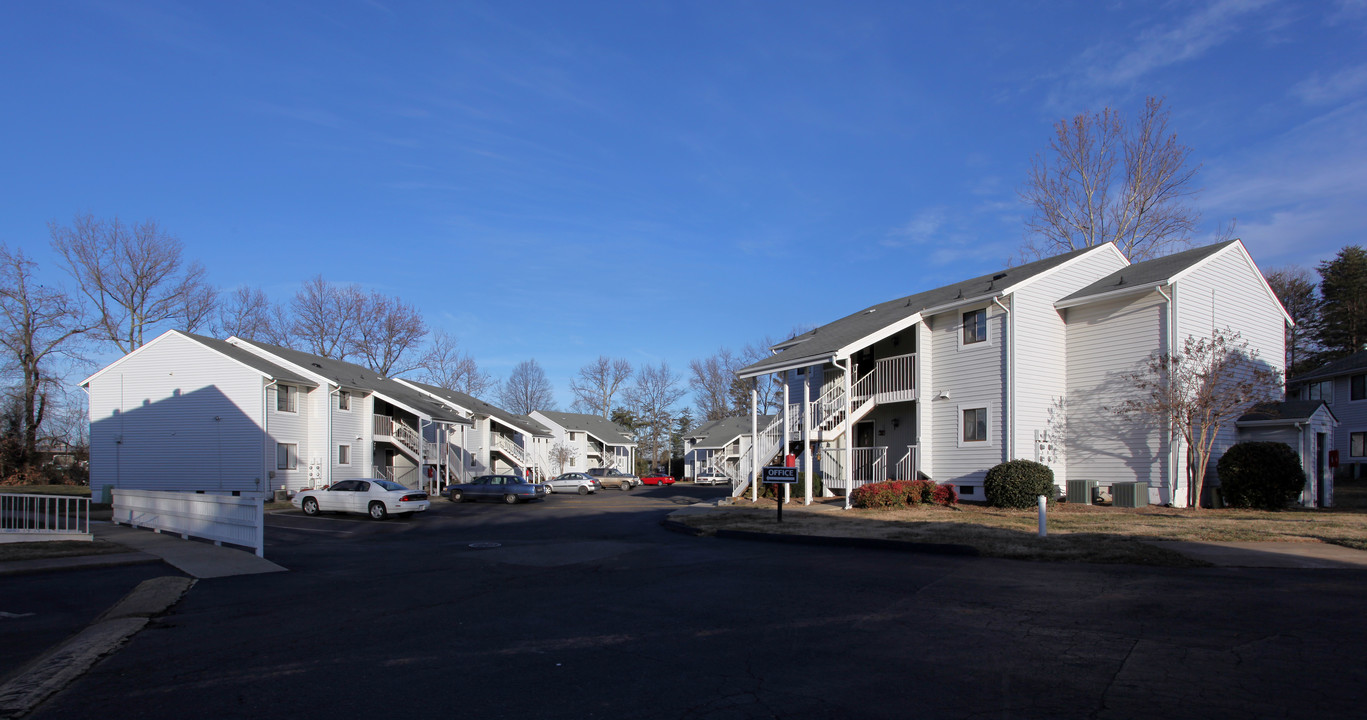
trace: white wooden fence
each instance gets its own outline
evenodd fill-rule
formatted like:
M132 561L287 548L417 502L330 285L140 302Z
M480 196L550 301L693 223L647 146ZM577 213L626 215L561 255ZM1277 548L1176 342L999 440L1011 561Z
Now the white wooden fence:
M89 541L93 539L89 526L90 498L58 495L37 495L0 493L0 542L26 542L68 540Z
M253 549L258 557L264 557L264 512L263 497L254 494L238 496L204 493L114 489L112 522L179 534L184 538L194 537L212 540L217 546L225 542Z

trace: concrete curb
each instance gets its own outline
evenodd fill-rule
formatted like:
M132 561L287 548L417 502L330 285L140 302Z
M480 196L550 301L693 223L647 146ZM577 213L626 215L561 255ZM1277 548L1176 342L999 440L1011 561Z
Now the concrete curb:
M875 549L934 554L977 557L981 555L977 548L966 545L939 543L926 543L869 538L781 534L721 529L716 531L715 536L719 538L770 542L788 544Z
M196 581L189 578L170 576L144 581L84 630L39 658L0 688L0 718L17 718L28 713L47 698L60 691L95 665L99 660L115 651L150 622L150 618L164 613L177 603Z
M705 534L701 530L674 520L665 519L660 522L662 527L669 531L696 537Z

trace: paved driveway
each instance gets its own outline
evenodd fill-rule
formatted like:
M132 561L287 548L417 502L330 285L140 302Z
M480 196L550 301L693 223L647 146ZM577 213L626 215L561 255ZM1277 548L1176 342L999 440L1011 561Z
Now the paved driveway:
M515 718L1210 717L1359 717L1367 631L1360 612L1367 572L1330 570L1173 569L1032 563L693 538L661 531L657 521L678 505L725 491L684 486L588 496L566 495L527 505L437 503L422 517L378 523L344 517L270 516L266 555L292 572L203 580L168 617L34 714L38 718L98 717L117 707L119 716L155 718L442 717Z

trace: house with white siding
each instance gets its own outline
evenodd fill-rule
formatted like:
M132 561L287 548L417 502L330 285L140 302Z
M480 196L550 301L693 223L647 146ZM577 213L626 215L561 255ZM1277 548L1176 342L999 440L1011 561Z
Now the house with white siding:
M1334 447L1334 433L1340 423L1329 405L1323 400L1292 400L1263 403L1252 408L1237 420L1239 441L1258 441L1281 442L1291 447L1299 455L1306 480L1298 502L1305 507L1329 507L1333 505L1333 477L1330 466L1332 457L1336 455Z
M468 394L420 382L398 379L397 381L446 405L472 421L472 427L465 429L462 441L462 477L467 478L484 474L517 474L538 480L549 478L554 472L548 452L554 436L551 430L528 416L514 414Z
M529 414L532 418L552 431L549 447L563 446L568 449L568 459L562 471L571 472L600 467L612 467L629 474L634 473L636 442L630 430L598 415L538 410Z
M732 482L739 482L741 475L741 458L748 454L751 438L750 418L746 416L734 416L705 423L684 437L684 475L688 478L696 478L705 472L718 473ZM759 422L765 426L772 418L768 416L759 416Z
M1235 240L1132 265L1113 244L1078 250L875 305L774 346L772 355L738 371L741 379L777 374L784 378L783 412L764 425L753 419L754 451L742 460L746 478L735 490L744 493L755 468L774 461L784 448L798 457L805 478L820 473L825 489L846 492L864 482L922 476L957 485L964 499L983 500L981 485L988 468L1010 459L1033 459L1051 466L1060 487L1070 478L1095 480L1104 487L1116 482L1147 482L1151 502L1185 504L1185 450L1169 440L1168 428L1120 415L1115 410L1134 390L1125 377L1141 369L1151 354L1179 350L1186 337L1208 337L1213 328L1236 330L1271 368L1282 371L1284 328L1290 320L1240 241ZM1217 454L1237 438L1234 426L1222 432Z
M337 480L381 476L417 488L445 467L453 433L443 432L440 443L423 440L427 426L450 428L469 425L469 421L410 390L363 367L283 348L231 338L226 341L170 330L82 381L90 396L92 492L99 496L105 486L143 489L266 492L329 485Z

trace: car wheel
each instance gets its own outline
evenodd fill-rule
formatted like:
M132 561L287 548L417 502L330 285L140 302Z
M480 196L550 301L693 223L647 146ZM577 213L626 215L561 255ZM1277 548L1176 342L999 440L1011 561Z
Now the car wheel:
M462 502L463 497L463 493L460 491L452 490L449 496L449 500L454 503Z
M317 500L313 498L305 498L302 503L302 509L305 514L311 516L315 516L320 513Z
M372 519L377 520L384 520L388 515L386 507L383 502L374 501L369 504L369 514Z
M517 496L512 494L504 495L504 500L505 504L513 505L517 503Z
M580 486L578 489L578 494L585 495L589 492L587 486Z
M619 489L623 491L627 491L631 489L630 483L623 482L619 485Z

